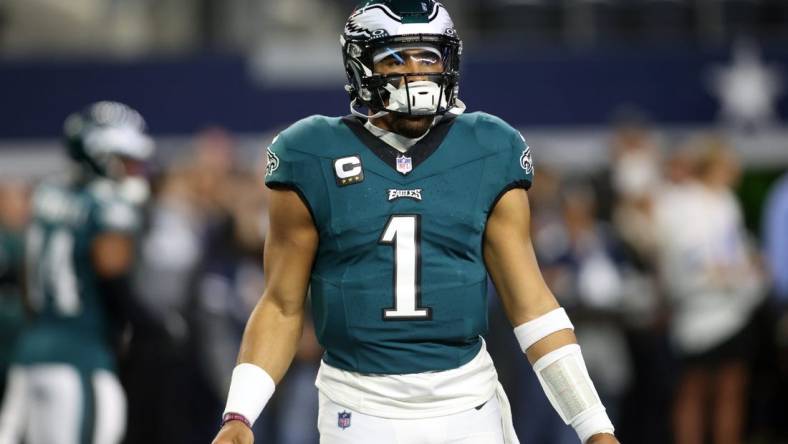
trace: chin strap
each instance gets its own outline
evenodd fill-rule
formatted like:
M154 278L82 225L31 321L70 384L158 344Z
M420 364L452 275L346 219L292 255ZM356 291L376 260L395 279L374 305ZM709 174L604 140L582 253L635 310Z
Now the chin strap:
M387 111L380 111L375 114L371 115L365 114L358 110L358 106L357 99L353 99L350 104L350 110L352 115L365 119L376 119L387 115L390 113Z
M465 103L458 98L456 100L456 105L447 111L446 114L450 114L456 117L457 116L461 115L466 111L467 107Z
M363 119L376 119L387 115L390 113L387 111L380 111L372 115L365 114L360 111L359 112L358 99L353 99L350 104L350 110L352 115L359 117ZM459 99L456 99L456 105L448 110L445 114L454 116L455 117L461 115L465 112L467 108L466 104ZM441 117L440 115L436 117Z

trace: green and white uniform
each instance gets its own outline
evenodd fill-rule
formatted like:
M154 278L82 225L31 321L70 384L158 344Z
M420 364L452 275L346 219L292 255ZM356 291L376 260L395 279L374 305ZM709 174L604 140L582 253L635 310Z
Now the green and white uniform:
M114 181L96 180L87 185L43 184L36 190L33 200L33 220L27 236L26 249L29 301L37 316L20 338L16 354L15 378L24 389L18 389L22 428L26 430L26 441L32 443L119 443L125 426L125 398L115 375L114 355L111 344L115 326L107 307L107 301L112 295L103 294L91 258L93 241L101 234L116 232L132 235L138 229L140 215L137 208L120 197Z
M0 394L4 393L6 373L11 362L16 340L24 324L24 314L22 302L23 275L22 266L24 259L23 234L11 231L0 225Z
M367 414L389 418L432 417L460 412L488 401L498 389L497 376L481 339L487 331L487 274L483 258L483 236L488 218L498 199L509 189L530 187L534 176L530 151L521 134L499 119L483 112L442 119L404 155L365 129L362 119L313 116L292 126L277 137L268 152L267 186L296 190L310 209L320 240L310 282L313 315L317 337L326 350L317 384L322 394L339 404Z

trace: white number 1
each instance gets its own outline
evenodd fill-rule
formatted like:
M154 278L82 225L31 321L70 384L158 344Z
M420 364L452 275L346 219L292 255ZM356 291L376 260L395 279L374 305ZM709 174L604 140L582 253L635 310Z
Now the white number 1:
M418 307L420 300L420 225L420 217L416 215L392 215L388 222L379 242L385 245L392 245L394 249L394 307L383 309L383 320L431 320L431 308Z

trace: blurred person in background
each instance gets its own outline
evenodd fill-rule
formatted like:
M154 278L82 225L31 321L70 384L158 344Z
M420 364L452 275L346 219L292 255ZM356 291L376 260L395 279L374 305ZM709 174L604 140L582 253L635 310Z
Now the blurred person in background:
M653 222L654 204L666 181L661 170L662 141L657 129L642 111L625 105L619 109L614 116L613 129L609 150L613 162L608 180L609 187L602 187L598 201L602 204L600 215L604 218L608 209L618 242L618 255L625 256L627 265L624 295L620 301L620 309L628 343L633 377L631 389L621 405L622 440L636 440L643 443L663 443L668 440L667 425L670 421L669 415L674 371L666 325L666 305L656 279L656 251L658 242Z
M200 368L203 372L211 392L215 408L212 418L221 413L221 407L233 366L232 362L242 335L244 325L263 287L262 257L264 233L251 231L253 222L265 215L253 198L261 193L256 179L236 174L227 181L234 184L237 205L229 206L220 221L206 233L203 241L202 256L195 272L192 295L193 300L189 304L191 330Z
M788 439L788 429L783 413L788 410L788 174L784 174L773 186L769 193L764 209L764 215L762 232L763 236L762 240L768 264L774 297L776 320L770 341L774 341L776 348L776 362L768 362L774 366L770 370L776 371L773 378L774 384L768 388L767 396L774 400L772 404L775 408L769 411L777 410L783 414L772 415L774 425L783 440Z
M772 187L765 208L765 214L763 232L763 241L777 299L783 308L788 308L788 174L786 174Z
M171 178L167 172L155 179L148 217L148 223L140 238L138 263L133 278L134 295L149 316L145 326L134 326L128 347L121 360L121 377L128 394L128 417L130 426L126 438L126 443L184 443L188 441L173 441L177 430L188 424L194 400L190 397L193 384L188 359L188 327L186 319L185 306L189 284L200 255L200 248L198 219L188 203L191 192L187 184ZM167 414L174 409L183 413L176 415Z
M204 224L201 242L201 257L192 279L188 308L191 336L190 340L207 398L210 402L210 408L204 411L206 424L213 426L216 417L221 415L225 395L233 366L233 361L243 334L244 325L263 289L262 254L265 234L263 221L267 218L262 180L249 171L239 170L231 151L222 150L223 143L216 133L212 138L218 144L213 147L213 156L221 155L225 160L221 163L227 166L220 186L221 192L214 191L213 198L202 198L202 220ZM257 424L257 429L263 436L271 436L271 421L264 420ZM208 181L210 177L202 177L202 182ZM211 176L211 172L203 170L204 174ZM208 435L216 430L208 428ZM267 440L260 442L276 442Z
M764 297L763 282L744 224L741 208L732 190L739 176L739 164L732 149L723 139L713 136L697 136L688 145L693 161L693 175L687 180L676 183L660 194L655 210L660 277L671 303L670 331L672 343L682 368L673 409L674 436L676 444L699 444L710 438L716 444L737 444L742 442L746 415L746 397L749 373L747 360L752 352L752 315Z
M22 329L25 319L25 313L23 308L24 274L23 268L24 260L24 233L29 217L29 191L27 185L20 182L5 182L0 184L0 399L5 390L7 371L11 362L13 350L16 344L16 339Z
M140 175L154 148L143 118L134 110L118 102L99 102L69 116L64 126L66 148L72 162L68 177L43 183L36 189L32 199L32 220L26 238L27 298L35 317L20 338L0 419L0 440L3 444L22 442L31 444L120 443L123 437L126 420L125 395L116 375L115 347L121 324L118 317L133 300L129 292L129 277L135 260L135 235L141 224L140 206L147 198L147 184Z
M232 209L249 202L249 198L239 198L234 167L234 139L222 128L207 128L194 135L191 149L158 177L150 207L149 224L140 241L140 255L134 281L137 297L150 315L151 327L135 332L123 361L123 381L129 392L129 422L134 425L127 433L127 443L188 443L197 441L215 430L212 422L218 405L215 369L222 366L216 353L232 354L237 348L240 332L227 333L220 325L205 322L216 318L208 315L211 308L221 305L244 314L249 312L242 304L220 291L210 296L210 304L204 304L203 290L207 288L204 280L213 266L220 271L234 270L237 250L231 238L224 238L223 233L233 233ZM177 415L168 414L174 409L184 413Z
M613 197L612 219L617 231L638 259L642 268L649 270L653 269L655 241L651 223L654 197L662 182L661 166L661 153L658 136L637 111L629 110L618 116L613 133L611 151L613 165L610 177Z

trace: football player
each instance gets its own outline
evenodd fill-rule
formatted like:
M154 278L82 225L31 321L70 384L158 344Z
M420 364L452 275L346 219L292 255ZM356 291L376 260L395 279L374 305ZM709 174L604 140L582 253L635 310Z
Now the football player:
M267 185L270 189L270 229L265 250L266 290L248 322L231 385L221 430L213 443L252 443L251 427L292 361L303 326L305 299L310 288L315 331L325 351L316 383L320 395L318 427L323 444L517 443L507 401L482 337L487 331L486 275L491 274L517 337L553 406L566 423L574 427L583 443L616 443L613 427L589 377L571 323L542 279L529 236L530 211L526 191L534 180L531 153L521 134L501 120L486 113L467 113L458 96L461 43L445 6L432 0L366 0L350 16L341 39L353 115L343 118L311 117L297 123L279 135L268 150Z
M154 147L139 113L125 105L114 102L100 102L68 117L64 125L65 141L73 167L67 180L42 183L34 193L32 201L32 221L26 237L26 260L28 279L28 303L36 315L20 338L0 420L0 443L26 442L31 444L120 443L123 437L126 417L125 396L116 376L113 351L116 323L109 307L124 305L128 296L128 278L134 259L134 237L141 218L139 205L146 199L146 187L141 175L143 162L151 156Z

